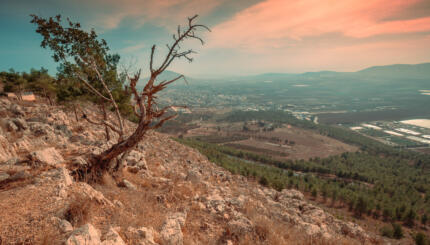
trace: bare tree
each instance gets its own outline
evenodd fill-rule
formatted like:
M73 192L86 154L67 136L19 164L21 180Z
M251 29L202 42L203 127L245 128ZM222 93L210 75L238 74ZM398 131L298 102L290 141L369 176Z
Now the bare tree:
M156 95L170 84L185 77L181 75L171 80L158 82L157 77L165 71L175 60L183 58L191 62L192 60L193 49L182 49L180 44L189 39L195 39L204 44L204 40L195 33L201 29L211 31L207 26L194 23L198 15L188 18L188 22L185 28L178 26L177 33L173 35L173 43L167 46L167 52L160 65L156 68L154 57L156 50L156 45L152 45L149 63L150 75L141 92L136 87L141 75L141 70L128 77L129 84L125 93L129 92L133 95L134 103L134 113L138 120L137 128L128 137L124 130L124 122L117 103L108 82L106 82L104 73L109 65L107 52L108 48L104 40L99 41L93 29L90 34L80 29L80 23L73 23L69 20L69 28L62 28L61 23L61 16L45 19L32 15L32 22L39 26L36 32L43 36L42 47L50 47L54 52L54 60L70 65L70 57L76 62L70 66L74 68L74 73L77 78L88 87L93 94L112 106L117 120L105 120L109 118L105 114L103 119L97 120L85 118L92 123L105 126L118 135L118 142L100 154L92 154L89 159L89 167L83 170L84 175L90 174L89 178L96 180L105 172L112 172L121 168L122 160L126 154L137 145L148 131L159 128L167 121L175 117L175 114L166 114L172 106L158 108L156 101ZM115 164L114 159L120 159ZM93 78L91 82L89 76Z

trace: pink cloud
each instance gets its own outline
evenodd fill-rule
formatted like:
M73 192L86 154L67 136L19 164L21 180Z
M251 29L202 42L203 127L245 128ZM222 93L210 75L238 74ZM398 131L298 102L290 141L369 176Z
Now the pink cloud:
M136 18L136 26L142 25L146 22L155 20L160 26L176 27L176 24L183 23L186 17L190 17L196 14L204 15L212 10L226 0L120 0L94 0L104 9L106 9L105 13L95 16L97 25L101 26L107 29L112 29L117 27L121 21L128 17Z
M224 47L248 49L257 49L278 48L283 45L289 45L288 42L294 43L294 40L301 40L307 37L313 37L331 33L338 33L351 38L365 38L378 35L389 34L395 34L430 31L430 17L407 20L388 21L389 17L421 0L344 0L340 1L334 0L300 0L296 1L274 0L266 0L236 14L232 19L213 28L213 32L209 39L212 47Z

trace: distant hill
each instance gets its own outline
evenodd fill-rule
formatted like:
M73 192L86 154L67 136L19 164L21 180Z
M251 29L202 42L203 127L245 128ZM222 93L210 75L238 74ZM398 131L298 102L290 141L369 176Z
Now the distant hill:
M268 80L273 79L277 79L297 77L334 77L341 76L343 77L353 75L368 76L372 77L401 78L430 78L430 63L422 63L420 64L398 64L382 66L375 66L371 67L355 72L347 72L325 71L310 72L300 73L265 73L253 76L248 76L242 77L238 80L253 79Z
M373 76L388 77L421 78L430 78L430 63L423 63L421 64L398 64L383 66L378 66L370 67L356 72L361 75Z

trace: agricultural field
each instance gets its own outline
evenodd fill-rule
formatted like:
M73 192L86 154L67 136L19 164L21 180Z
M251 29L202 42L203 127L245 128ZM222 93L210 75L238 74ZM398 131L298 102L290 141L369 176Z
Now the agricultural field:
M415 119L413 120L408 120L402 121L402 123L416 126L430 129L430 119Z
M189 130L182 136L186 138L197 138L206 142L220 144L228 146L245 151L267 155L277 159L308 159L317 157L322 158L347 152L355 152L359 148L344 143L335 139L319 134L313 131L296 127L289 125L283 125L279 127L271 129L267 128L267 124L261 123L261 125L248 123L246 125L241 122L236 123L222 123L215 125L210 123L201 125L200 127Z
M349 128L361 134L379 141L392 146L403 148L401 147L411 148L426 153L430 145L430 119L411 119L413 120L397 121L375 121L353 126Z

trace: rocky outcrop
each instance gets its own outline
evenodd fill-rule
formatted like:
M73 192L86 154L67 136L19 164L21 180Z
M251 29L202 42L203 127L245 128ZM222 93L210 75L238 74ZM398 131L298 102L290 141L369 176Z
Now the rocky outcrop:
M54 166L63 162L64 160L63 158L54 147L49 147L51 148L46 148L42 150L36 151L30 153L29 158L33 163L33 164L42 165L47 165Z
M102 193L96 190L92 187L86 183L81 182L76 184L78 185L77 187L82 195L90 199L90 200L94 200L98 203L103 205L114 206L112 202L106 198L105 197Z
M10 178L10 175L6 173L2 172L4 173L0 173L0 182L1 182Z
M119 186L124 187L131 190L137 190L137 187L129 181L125 179L124 179L120 182Z
M100 245L100 234L98 230L92 225L91 224L87 224L73 231L69 238L65 241L65 245Z
M154 241L154 237L156 233L152 227L150 228L143 227L137 228L129 227L128 229L127 236L130 241L134 241L137 243L135 244L144 245L157 245L159 244Z
M162 244L171 245L182 245L183 243L183 237L182 230L181 230L185 223L186 218L186 214L184 213L175 213L168 215L168 216L163 225L161 230L160 235L164 243Z
M127 165L130 166L136 167L139 169L147 170L148 168L145 158L145 157L144 153L133 150L128 154L128 155L126 159Z
M117 230L111 227L110 228L106 235L105 234L105 238L101 244L102 245L124 245L126 244L120 236Z

